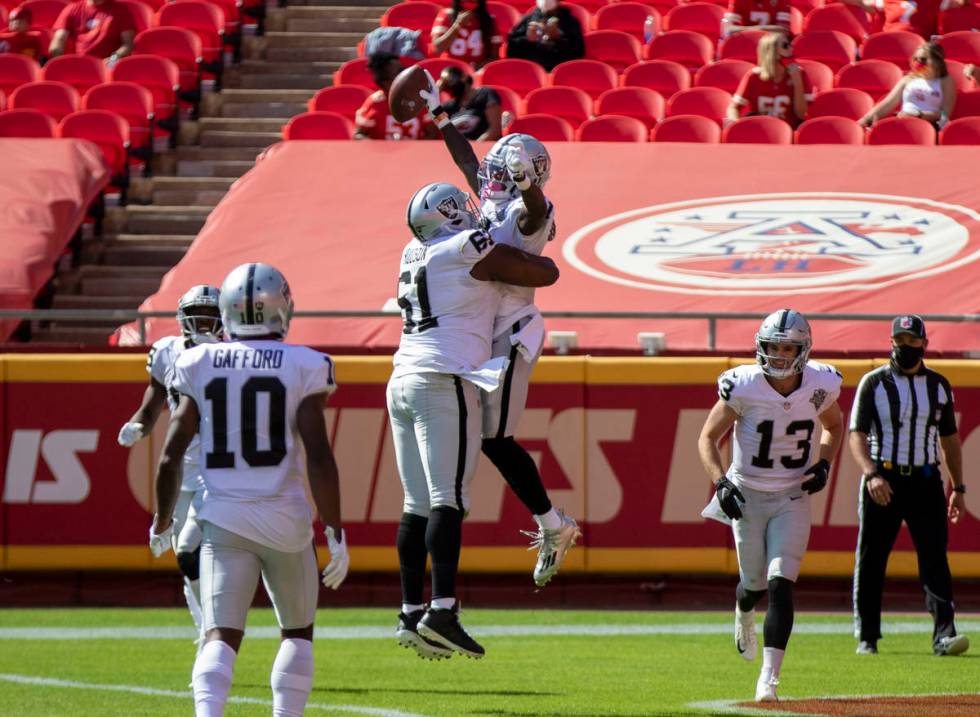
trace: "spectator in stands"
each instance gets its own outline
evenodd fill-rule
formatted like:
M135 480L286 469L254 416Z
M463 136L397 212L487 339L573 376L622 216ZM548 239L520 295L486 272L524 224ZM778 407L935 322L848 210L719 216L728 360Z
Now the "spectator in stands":
M437 130L430 120L422 114L405 122L398 122L390 113L388 94L392 82L403 68L398 56L391 53L380 52L368 56L368 67L379 90L368 97L355 114L356 131L354 135L355 139L399 140L406 139L434 139L437 135Z
M116 0L76 0L64 8L54 25L55 34L49 49L49 56L53 57L64 54L69 40L74 40L75 53L104 58L109 66L132 52L135 33L134 20L128 8Z
M734 121L745 115L767 115L781 118L795 128L804 118L807 110L808 96L812 94L812 87L799 66L793 62L793 52L789 36L783 32L770 32L760 40L757 48L758 66L747 72L738 86L727 112L727 120Z
M490 61L498 58L503 39L497 27L495 19L486 9L486 0L453 0L452 6L444 9L436 16L431 32L432 54L460 60L471 63L476 69Z
M521 19L511 31L508 37L507 57L520 58L536 62L549 72L557 65L564 61L583 58L585 53L583 31L578 21L567 8L560 7L559 0L536 0L536 8Z
M916 0L912 2L905 0L838 0L842 2L861 7L878 21L872 23L872 27L880 27L882 31L908 31L918 34L927 40L938 33L938 23L940 14L943 10L968 4L972 0Z
M443 103L443 107L460 133L470 140L494 141L502 137L502 107L498 93L491 88L484 87L473 89L473 78L457 67L448 67L443 70L437 83L439 90L453 97L451 101Z
M874 106L858 123L869 128L877 120L887 117L901 104L898 117L917 117L927 120L940 129L947 123L952 112L956 97L956 80L948 73L943 47L937 43L928 42L916 49L911 58L911 71L904 76L881 101Z
M30 32L32 21L32 14L29 8L21 6L12 10L9 16L8 32L0 33L0 53L21 54L36 60L40 60L45 51L38 33Z
M791 4L789 0L729 0L728 10L722 19L721 34L723 38L740 31L750 29L755 30L778 31L789 33L791 18Z

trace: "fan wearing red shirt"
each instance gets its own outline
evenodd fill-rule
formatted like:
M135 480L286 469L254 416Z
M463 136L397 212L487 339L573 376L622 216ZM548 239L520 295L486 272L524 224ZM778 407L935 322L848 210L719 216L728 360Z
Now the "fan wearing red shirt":
M760 40L758 48L758 67L746 73L734 95L727 114L729 120L737 120L743 113L747 115L768 115L782 119L794 127L803 120L807 109L807 96L812 90L800 67L792 62L792 50L789 39L784 33L769 33Z
M115 0L78 0L66 6L59 16L54 26L55 34L49 49L49 55L53 57L64 54L69 37L75 41L75 53L105 58L109 65L132 52L135 33L135 25L129 9Z
M875 30L879 27L881 31L906 31L915 33L928 40L938 33L939 18L942 11L952 8L965 6L969 0L838 0L843 3L861 7L873 16Z
M726 37L731 34L745 29L776 31L789 31L791 22L791 4L789 0L729 0L728 9L722 20L722 35Z
M435 125L422 114L405 122L399 122L391 115L388 100L388 92L392 82L401 70L402 66L397 56L389 53L375 53L369 57L368 66L372 73L379 90L368 97L355 114L356 131L353 138L358 139L398 140L403 139L434 139L436 135Z
M0 53L20 54L36 60L40 59L44 51L39 34L35 32L29 32L32 21L32 14L29 8L19 7L11 11L8 24L9 32L0 33Z
M452 6L441 10L434 22L430 35L432 39L432 55L459 60L470 63L477 68L492 60L497 59L503 39L494 17L486 10L486 0L453 0Z

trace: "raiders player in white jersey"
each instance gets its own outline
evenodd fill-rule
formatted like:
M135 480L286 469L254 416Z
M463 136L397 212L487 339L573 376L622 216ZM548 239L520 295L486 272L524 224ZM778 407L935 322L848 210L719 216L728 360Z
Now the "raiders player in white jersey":
M530 376L543 348L544 334L543 321L534 301L534 288L502 286L502 300L494 323L492 353L510 358L510 366L501 391L483 395L482 449L532 515L539 528L533 532L523 531L539 551L533 575L538 587L546 585L558 571L568 549L573 546L580 535L576 521L553 507L543 484L536 464L527 451L515 440L514 435L526 404ZM538 256L555 235L554 208L542 191L550 176L551 159L542 142L527 134L510 134L497 141L481 162L477 158L469 142L445 116L439 103L439 93L430 77L430 90L422 94L454 160L471 188L481 199L481 212L489 224L488 230L495 243L511 245Z
M485 651L459 624L455 585L461 542L461 525L469 506L469 488L478 455L481 419L478 386L489 391L496 389L506 368L507 358L491 359L491 335L500 295L500 282L524 286L548 286L559 278L555 262L506 245L497 245L484 229L478 211L465 193L450 184L434 183L419 189L408 204L408 224L414 236L403 251L399 269L398 302L403 312L404 328L387 391L387 402L399 473L406 497L397 540L403 596L396 636L400 644L427 658L449 657L453 650L478 659ZM424 609L424 580L427 556L431 557L432 597L429 609Z
M308 348L284 344L293 308L289 286L282 274L268 264L252 263L236 267L221 285L220 314L230 342L197 346L182 353L176 363L173 387L181 396L172 417L156 476L157 513L150 531L151 547L167 546L173 525L172 514L180 482L179 465L185 450L200 427L200 457L206 492L197 518L202 527L201 587L205 642L194 664L193 677L196 717L219 717L223 714L248 611L260 576L272 601L283 639L271 671L274 717L301 716L313 685L313 625L318 595L317 564L310 511L303 485L302 448L312 497L325 528L331 560L323 572L323 585L336 589L345 578L349 562L340 519L339 478L325 428L324 401L336 388L331 358Z
M845 430L838 402L842 378L833 366L808 360L812 344L810 327L801 313L784 308L767 316L756 335L756 365L742 365L723 372L718 381L719 399L710 412L699 437L698 450L704 469L715 482L716 493L703 515L732 524L741 578L736 590L736 648L744 659L754 660L757 648L754 605L768 592L768 606L764 626L763 662L756 688L756 701L775 701L781 665L793 624L792 586L797 578L810 533L810 495L824 489ZM719 443L733 426L733 460L727 472L723 466ZM818 421L823 428L816 451L812 442Z
M130 447L152 431L165 403L172 414L177 408L178 396L172 385L174 364L181 353L197 344L221 342L222 330L218 301L219 291L215 286L197 284L187 291L178 302L177 319L181 329L181 335L164 337L153 344L147 358L147 368L150 378L140 406L127 423L121 427L118 438L119 445ZM178 565L184 577L184 591L190 613L199 632L202 628L199 585L200 528L195 518L203 493L204 486L198 462L198 439L195 435L183 457L181 489L174 512L174 549Z

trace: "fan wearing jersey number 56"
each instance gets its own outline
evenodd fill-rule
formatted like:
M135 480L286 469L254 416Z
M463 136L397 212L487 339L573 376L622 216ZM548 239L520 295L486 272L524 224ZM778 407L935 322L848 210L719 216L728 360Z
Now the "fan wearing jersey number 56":
M157 513L151 528L151 541L170 530L184 450L200 427L200 461L206 492L198 517L203 533L200 563L201 599L206 641L195 662L193 676L196 717L220 717L223 713L249 607L261 575L281 629L282 642L271 672L274 715L301 715L313 685L313 626L318 594L317 565L310 509L304 493L300 441L306 453L306 470L313 499L325 528L331 559L322 576L325 586L336 589L346 577L349 561L341 524L338 470L328 441L323 413L325 399L336 389L332 359L306 347L283 344L293 310L290 288L282 274L267 264L240 265L225 278L218 303L229 343L200 345L183 352L177 360L172 386L181 396L171 420L156 478Z

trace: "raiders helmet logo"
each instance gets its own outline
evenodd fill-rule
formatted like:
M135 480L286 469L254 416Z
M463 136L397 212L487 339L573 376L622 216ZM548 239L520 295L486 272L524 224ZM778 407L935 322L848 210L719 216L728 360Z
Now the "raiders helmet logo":
M813 394L809 400L814 405L816 410L819 411L820 408L825 401L827 396L827 391L823 389L815 389Z
M460 210L455 198L453 197L447 197L436 206L437 211L451 221L456 218Z

